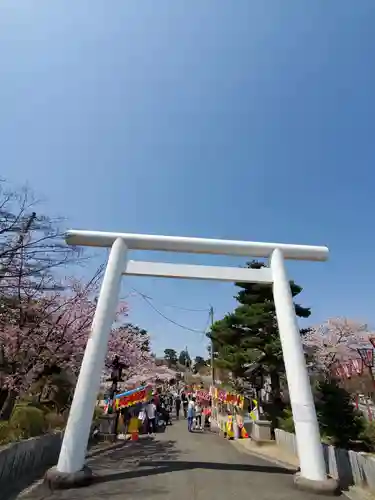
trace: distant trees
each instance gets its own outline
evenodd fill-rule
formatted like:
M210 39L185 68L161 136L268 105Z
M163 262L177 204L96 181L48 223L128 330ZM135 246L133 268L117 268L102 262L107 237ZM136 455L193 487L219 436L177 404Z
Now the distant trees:
M176 350L172 349L165 349L164 352L164 359L167 361L168 367L176 366L177 362L178 362L178 358Z
M199 370L206 366L206 362L204 358L200 356L196 356L194 360L194 372L197 373L199 372Z
M179 355L178 361L180 365L182 365L188 368L190 368L191 364L191 358L189 354L188 350L182 350Z

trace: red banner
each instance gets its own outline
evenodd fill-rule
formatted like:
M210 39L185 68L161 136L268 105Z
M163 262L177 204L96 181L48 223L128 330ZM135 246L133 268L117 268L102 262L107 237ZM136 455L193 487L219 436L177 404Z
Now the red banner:
M131 406L141 403L147 402L150 397L151 397L152 393L152 389L148 387L128 395L125 395L115 400L116 406L117 409L121 408L125 408Z

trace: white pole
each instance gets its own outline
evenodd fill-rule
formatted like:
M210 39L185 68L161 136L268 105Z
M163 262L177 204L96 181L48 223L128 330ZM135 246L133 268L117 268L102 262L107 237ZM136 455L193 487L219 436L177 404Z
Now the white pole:
M301 473L301 477L314 481L324 481L327 477L317 418L308 374L293 302L290 286L285 267L283 254L280 249L275 249L271 255L270 264L274 280L273 289L275 306L286 372L293 415Z
M118 238L113 242L102 284L89 339L86 348L71 407L57 466L57 471L63 473L72 473L80 471L83 467L85 462L85 457L92 419L100 384L100 380L105 360L109 335L116 311L120 289L122 273L126 262L127 247L122 239Z

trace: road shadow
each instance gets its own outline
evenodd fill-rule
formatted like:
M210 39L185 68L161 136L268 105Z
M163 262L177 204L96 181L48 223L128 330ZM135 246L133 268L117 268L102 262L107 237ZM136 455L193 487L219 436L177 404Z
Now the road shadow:
M146 437L142 437L138 442L125 441L116 445L110 449L97 450L95 454L88 460L88 464L93 471L93 484L102 483L107 483L111 481L117 481L122 479L140 477L142 477L135 472L139 471L140 463L147 461L152 457L158 461L165 461L173 463L179 452L176 448L176 441L170 440L165 440L161 441ZM78 487L65 490L51 490L46 483L41 483L31 492L24 495L21 500L65 500L88 499L93 500L98 498L102 499L104 494L102 490L96 492L90 488L87 489ZM140 497L147 498L157 494L161 496L166 495L166 491L162 489L159 491L153 490L148 492L142 484L138 493ZM124 493L124 485L118 485L119 489L117 493L111 485L111 498L115 498L118 495L122 497ZM132 496L136 496L135 486L132 484ZM0 499L3 500L2 492L0 492ZM145 467L140 470L146 472ZM15 496L8 499L15 500ZM121 472L111 472L116 470Z
M144 477L166 473L197 469L206 470L238 471L249 472L260 472L270 474L280 474L291 475L295 472L278 466L236 464L212 462L164 460L145 460L139 461L136 468L132 470L117 473L107 474L100 474L93 479L97 483L104 483L114 481Z
M126 441L119 441L109 446L104 443L100 443L98 444L94 447L89 448L87 453L86 455L86 459L92 459L97 456L99 456L113 450L117 449L121 449L128 445Z
M141 462L150 460L150 457L157 461L173 461L178 457L179 452L176 446L176 441L172 440L165 440L161 441L145 437L137 442L129 442L124 446L118 449L112 450L93 459L88 464L93 470L95 478L110 475L110 471L114 474L120 470L131 475Z

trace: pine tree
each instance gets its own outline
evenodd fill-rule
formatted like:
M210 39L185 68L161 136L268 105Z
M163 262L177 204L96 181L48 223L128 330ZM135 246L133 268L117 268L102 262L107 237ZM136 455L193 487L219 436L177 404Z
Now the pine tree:
M191 365L191 359L189 353L187 349L183 350L182 350L179 355L178 361L180 364L189 368Z
M276 426L277 415L282 411L283 405L281 399L280 377L284 372L284 365L273 298L272 288L268 285L248 283L235 283L240 290L235 298L240 304L232 313L228 314L221 320L216 322L208 335L213 341L217 366L224 368L231 372L233 377L247 379L246 373L250 365L261 358L261 370L270 376L271 382L272 399L271 418ZM310 309L295 303L295 309L297 317L306 318L310 316ZM246 266L252 269L259 269L266 266L262 262L253 261ZM301 287L291 282L291 288L292 296L295 297L302 291Z
M176 366L178 359L177 352L173 349L172 349L169 348L164 350L164 359L166 360L169 367Z

